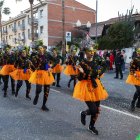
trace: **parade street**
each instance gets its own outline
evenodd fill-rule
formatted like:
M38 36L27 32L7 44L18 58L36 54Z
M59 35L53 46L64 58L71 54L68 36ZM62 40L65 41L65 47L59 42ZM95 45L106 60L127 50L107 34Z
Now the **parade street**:
M86 109L86 105L72 98L72 84L70 89L66 88L67 84L68 78L62 75L61 82L61 88L51 87L51 91L48 100L47 105L50 110L49 112L44 112L40 109L42 102L42 94L40 95L39 102L35 107L32 103L33 99L35 90L35 86L32 86L31 97L32 97L32 101L27 100L25 97L25 86L22 87L17 98L11 95L11 89L9 88L7 98L3 98L2 89L2 85L0 86L1 90L0 99L0 140L135 140L140 132L140 114L138 109L132 114L129 110L129 106L135 89L133 87L125 84L126 73L124 80L119 80L114 79L114 73L107 73L102 80L109 94L109 100L102 102L101 109L101 113L99 118L96 124L96 127L99 131L99 135L94 135L88 131L89 116L87 119L87 125L83 126L80 122L80 111Z

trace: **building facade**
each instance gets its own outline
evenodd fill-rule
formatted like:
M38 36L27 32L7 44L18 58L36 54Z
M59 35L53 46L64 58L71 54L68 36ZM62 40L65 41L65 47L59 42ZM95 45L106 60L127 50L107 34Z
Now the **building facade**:
M34 25L35 31L34 29L35 36L35 40L43 40L44 44L48 46L55 46L62 41L63 37L63 33L70 32L72 33L72 36L74 36L75 25L76 25L77 20L80 20L82 24L83 25L87 24L88 21L92 23L96 22L95 21L96 14L95 10L92 9L74 0L66 0L64 1L64 5L62 5L62 0L57 0L55 1L45 2L44 1L42 5L40 4L34 5ZM9 18L9 20L5 22L2 23L2 38L3 42L9 44L13 46L20 44L30 45L31 41L31 23L30 12L30 8L24 11L20 14L13 18ZM64 21L61 19L65 19ZM63 26L64 24L64 28L63 30Z

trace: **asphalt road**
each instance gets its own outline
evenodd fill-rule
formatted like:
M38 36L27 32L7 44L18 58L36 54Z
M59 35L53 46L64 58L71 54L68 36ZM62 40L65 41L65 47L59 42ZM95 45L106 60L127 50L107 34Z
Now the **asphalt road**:
M83 103L76 100L71 97L72 93L72 87L68 90L67 85L68 77L62 76L61 84L62 88L52 87L47 104L47 105L51 110L48 112L44 112L40 110L42 103L42 93L40 97L38 104L34 106L31 101L25 99L25 84L20 91L18 99L11 95L10 85L7 98L3 98L2 90L0 95L0 140L135 140L136 136L140 133L140 119L138 110L134 113L129 112L129 105L135 89L134 87L125 84L125 80L117 80L113 79L115 73L110 73L105 75L102 80L110 96L108 100L102 102L101 113L99 118L96 124L96 127L99 131L99 136L93 135L87 130L89 121L89 117L87 117L87 124L84 128L80 122L80 111L86 109L86 105ZM33 100L35 90L35 86L32 86L31 96ZM125 79L127 75L125 73ZM3 86L0 86L1 90Z

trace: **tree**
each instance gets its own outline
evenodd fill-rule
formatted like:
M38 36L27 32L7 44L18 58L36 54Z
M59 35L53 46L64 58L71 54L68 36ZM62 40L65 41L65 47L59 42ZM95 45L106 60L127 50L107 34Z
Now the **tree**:
M1 38L1 42L3 37L2 30L2 14L9 15L10 13L10 8L8 7L4 7L4 0L1 0L0 3L0 24Z
M134 27L134 23L132 22L124 21L120 21L122 22L118 22L110 26L110 29L109 27L108 32L106 36L104 36L100 39L99 40L99 49L119 49L132 47L132 45L134 42L134 33L133 29Z

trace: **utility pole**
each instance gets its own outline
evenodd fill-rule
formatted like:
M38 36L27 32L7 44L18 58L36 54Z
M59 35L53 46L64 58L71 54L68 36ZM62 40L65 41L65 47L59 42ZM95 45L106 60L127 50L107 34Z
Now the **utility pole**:
M95 40L97 44L97 20L98 8L98 0L96 0L96 39Z
M65 45L65 4L64 0L62 0L62 54L65 55L65 48L66 50Z

